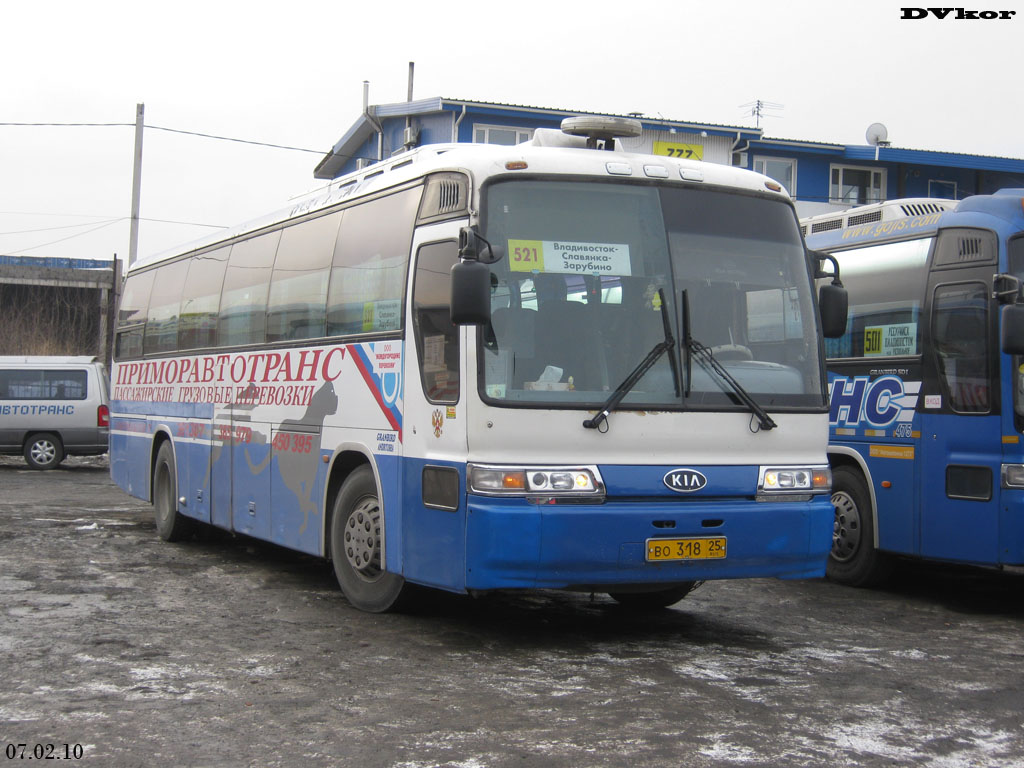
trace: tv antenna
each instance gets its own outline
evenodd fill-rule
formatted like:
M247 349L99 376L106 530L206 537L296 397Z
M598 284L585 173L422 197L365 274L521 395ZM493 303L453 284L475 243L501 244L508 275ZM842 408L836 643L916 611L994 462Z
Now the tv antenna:
M758 100L741 105L740 108L744 110L744 113L755 117L756 124L756 128L760 129L761 125L761 121L763 117L776 117L780 115L767 114L771 111L784 109L784 105L778 103L770 102L758 99Z

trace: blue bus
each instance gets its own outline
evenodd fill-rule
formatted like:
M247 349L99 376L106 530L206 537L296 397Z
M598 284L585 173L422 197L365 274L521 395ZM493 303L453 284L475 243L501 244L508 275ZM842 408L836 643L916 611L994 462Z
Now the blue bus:
M1024 565L1024 381L1021 282L1024 278L1024 189L1005 189L991 195L972 196L960 201L896 200L802 220L808 248L836 258L850 301L846 335L825 341L831 407L829 459L833 471L834 537L826 573L836 581L861 586L877 584L889 574L895 556L989 566Z
M608 593L619 602L654 607L675 603L701 580L749 577L799 578L823 575L833 521L826 453L828 408L822 334L846 316L835 284L814 295L815 262L808 260L793 203L779 184L764 176L728 167L623 151L621 138L640 138L637 122L585 117L519 146L429 145L363 169L266 218L134 265L127 275L116 328L110 448L112 478L130 494L153 502L159 536L182 540L200 522L330 559L347 600L368 612L398 608L425 586L460 593L509 588L556 588Z

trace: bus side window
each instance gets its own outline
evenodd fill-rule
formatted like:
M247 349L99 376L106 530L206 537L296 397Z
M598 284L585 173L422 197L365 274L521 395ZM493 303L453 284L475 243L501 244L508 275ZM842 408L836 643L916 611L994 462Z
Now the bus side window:
M190 261L182 298L178 342L178 349L185 350L215 346L220 296L226 264L231 247L223 247L213 251L194 256Z
M402 328L402 308L413 227L423 187L415 187L345 209L333 257L333 264L329 281L326 322L328 336L377 332L395 332Z
M936 287L933 304L932 333L939 373L945 384L953 411L967 413L986 413L990 411L989 373L988 292L983 283L964 283Z
M154 282L153 289L149 304L143 341L143 354L149 354L171 352L177 352L179 319L182 293L188 264L186 259L159 268L159 279Z
M217 342L220 347L254 343L264 343L265 336L267 299L271 273L281 233L276 231L235 243L232 247L224 280L224 285L221 297L217 331Z
M424 245L418 252L413 290L413 304L415 337L424 392L428 400L435 403L456 403L459 398L459 350L458 327L451 324L450 309L450 270L458 260L457 244L453 241Z
M306 221L284 229L278 249L268 297L266 338L268 342L321 337L325 335L325 323L328 277L342 216L339 212Z
M150 296L156 272L151 270L130 275L126 280L117 316L117 327L115 347L115 353L119 359L134 359L142 356L144 323L147 315Z

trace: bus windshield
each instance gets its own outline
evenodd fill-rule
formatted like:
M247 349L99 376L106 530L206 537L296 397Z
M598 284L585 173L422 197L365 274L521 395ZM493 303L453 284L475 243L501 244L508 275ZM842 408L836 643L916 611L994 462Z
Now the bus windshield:
M655 346L666 340L666 320L675 342L672 352L659 358L622 399L620 408L744 408L731 385L693 359L679 343L686 333L705 346L761 407L821 409L825 402L810 278L796 220L789 206L777 200L716 190L549 180L520 180L498 182L487 188L484 222L486 240L505 249L505 258L492 265L492 323L482 334L482 395L495 405L536 404L581 408L598 408ZM685 290L690 328L682 328L681 298Z

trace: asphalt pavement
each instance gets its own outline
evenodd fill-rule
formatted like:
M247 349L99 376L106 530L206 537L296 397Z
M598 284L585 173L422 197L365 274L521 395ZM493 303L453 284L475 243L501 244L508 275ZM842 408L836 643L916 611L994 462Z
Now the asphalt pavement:
M358 766L362 768L507 768L511 766L859 766L1024 766L1024 576L982 570L912 565L900 569L892 586L868 592L816 581L755 580L707 583L671 609L644 614L626 611L605 596L539 591L498 593L478 598L438 595L405 614L369 615L351 608L337 588L329 563L210 529L186 544L164 544L155 533L151 508L112 485L104 458L70 459L55 472L30 472L19 457L0 458L0 765L47 759L95 766Z

